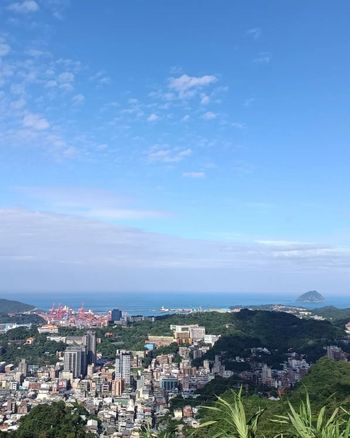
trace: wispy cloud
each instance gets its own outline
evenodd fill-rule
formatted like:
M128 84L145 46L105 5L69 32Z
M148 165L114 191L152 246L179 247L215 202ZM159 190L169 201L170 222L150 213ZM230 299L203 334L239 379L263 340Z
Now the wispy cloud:
M11 109L15 110L19 110L25 107L26 103L26 100L22 97L16 100L11 101L10 105Z
M252 164L243 160L238 160L233 164L233 168L235 171L236 172L240 174L245 175L253 173L255 169L255 166Z
M152 147L148 152L147 157L150 162L174 163L179 162L192 155L192 150L189 148L173 148L166 146L157 146Z
M248 107L252 106L255 101L255 98L249 97L251 98L247 98L244 102L243 105L248 108Z
M350 265L350 252L348 248L340 248L315 243L262 241L258 242L241 242L233 240L217 240L185 239L164 234L147 232L137 229L89 219L21 209L0 209L0 272L3 287L26 290L38 287L42 290L63 289L72 291L71 275L73 275L75 288L90 291L108 289L148 290L169 289L185 284L186 290L207 290L223 286L227 290L232 283L220 282L221 278L235 277L235 285L246 290L253 284L247 280L251 275L267 289L271 286L271 276L280 280L277 289L283 287L280 277L303 275L299 282L302 289L307 278L315 284L320 277L347 275ZM166 273L167 282L158 282ZM14 277L13 272L24 273Z
M75 76L72 72L68 71L65 71L58 76L58 81L59 87L67 91L72 91L74 87L73 88L74 79L75 81Z
M210 97L207 95L206 94L202 94L201 96L201 100L200 101L202 105L206 105L209 104L210 101Z
M169 215L162 211L148 210L127 209L119 208L113 209L105 209L89 210L84 216L100 220L114 221L123 220L139 220L159 218L163 218Z
M4 56L8 55L11 50L11 48L9 44L8 44L4 38L0 38L0 57L4 57Z
M39 10L39 6L37 2L33 0L23 0L25 1L11 3L7 8L9 10L18 13L24 14L36 12Z
M49 122L46 119L46 118L38 114L28 113L23 118L23 126L26 128L32 128L36 130L45 130L49 128L50 126Z
M147 117L147 121L152 122L158 121L160 117L157 114L153 113L151 114Z
M177 92L180 97L188 97L193 95L194 91L208 86L213 84L217 82L217 77L213 75L194 76L190 76L186 74L184 74L178 77L174 77L170 78L168 83L169 89L173 90L173 91Z
M189 172L183 172L182 176L186 178L201 179L205 178L206 177L206 173L202 171L191 171Z
M243 123L239 122L234 122L232 124L231 122L231 126L234 128L239 129L243 129L247 126Z
M259 27L255 27L248 29L246 32L247 35L255 40L258 40L262 35L262 29Z
M84 103L85 102L85 98L84 95L80 94L76 94L78 95L73 96L72 101L74 105L80 105Z
M41 210L49 212L82 217L105 221L132 220L141 220L146 219L168 217L169 213L164 211L144 209L140 208L131 208L129 205L131 201L112 192L107 190L71 187L18 187L14 189L18 195L22 195L22 203L29 201L35 201Z
M97 86L105 86L110 84L111 83L111 79L107 73L103 70L101 70L99 71L90 77L90 80L94 82Z
M207 111L209 112L204 113L202 116L203 119L207 121L213 120L217 118L217 114L211 111Z
M271 60L271 54L268 52L262 52L255 58L254 58L253 62L257 64L269 64Z

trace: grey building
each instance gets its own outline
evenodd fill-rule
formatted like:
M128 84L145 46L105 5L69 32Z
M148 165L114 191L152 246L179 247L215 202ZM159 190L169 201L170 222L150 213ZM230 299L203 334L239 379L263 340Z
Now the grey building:
M115 363L115 379L123 379L123 380L126 385L130 385L131 365L131 356L130 352L123 350L117 350L116 358Z
M71 346L66 349L64 353L64 371L73 373L73 378L81 377L86 375L87 355L86 351L86 347L75 346Z

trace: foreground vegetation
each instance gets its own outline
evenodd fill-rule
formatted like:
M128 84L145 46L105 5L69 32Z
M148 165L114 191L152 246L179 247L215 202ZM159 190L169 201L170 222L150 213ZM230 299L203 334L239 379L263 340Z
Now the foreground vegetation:
M193 436L202 437L206 436L228 438L255 438L259 437L302 438L348 438L350 435L350 413L341 408L337 408L333 411L328 413L325 405L317 413L313 412L308 394L306 396L305 401L302 401L296 409L289 401L288 408L284 414L270 418L271 426L270 430L265 432L260 427L260 421L265 409L258 408L252 415L248 416L246 410L242 397L241 390L237 393L232 393L232 399L231 403L219 397L217 402L212 406L205 407L209 414L209 420L201 424L198 431L193 433ZM275 432L273 425L277 426Z
M69 406L62 401L50 404L42 404L34 407L30 413L22 418L18 430L12 432L0 433L0 437L7 438L92 438L97 436L86 431L85 427L88 417L88 412L81 406L77 404Z
M281 415L274 415L269 418L269 430L263 430L261 419L267 409L259 407L252 413L250 413L241 391L230 393L230 402L220 396L214 404L203 408L206 412L206 417L198 428L181 433L181 437L202 438L322 438L350 438L350 413L342 407L337 407L331 412L326 405L317 411L313 410L309 395L296 406L289 402L285 412ZM37 406L26 416L21 419L19 430L6 433L0 432L0 436L11 438L93 438L94 434L87 432L85 428L88 416L84 408L78 405L68 406L61 402L55 402L50 405L44 404ZM176 432L162 431L158 432L147 428L142 434L143 438L176 438L180 435Z
M205 397L201 396L193 402L198 405L198 399L202 407L199 412L199 418L203 426L198 429L186 430L186 437L199 438L218 437L233 438L241 436L233 434L234 428L228 420L228 414L235 405L238 411L244 407L244 414L248 428L253 424L251 419L258 420L254 434L251 430L246 437L263 438L277 437L284 438L341 438L350 437L347 430L349 420L350 404L350 362L337 362L324 357L318 361L295 389L289 391L279 400L271 400L245 388L243 389L220 391L223 393L218 397L212 394L208 397L209 391L205 387ZM304 420L304 436L291 429L292 418L295 423ZM317 419L322 428L334 414L333 428L326 431L317 431ZM175 399L174 408L178 408L179 404ZM183 404L190 404L187 398ZM297 413L300 417L297 421ZM174 436L170 433L169 437Z

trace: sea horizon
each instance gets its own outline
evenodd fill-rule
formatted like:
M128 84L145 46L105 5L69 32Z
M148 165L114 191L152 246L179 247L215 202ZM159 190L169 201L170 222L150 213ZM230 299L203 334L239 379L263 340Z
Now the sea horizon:
M204 292L178 292L174 293L164 292L80 292L70 293L66 292L46 294L42 292L36 293L0 293L0 298L15 300L30 304L46 311L53 306L66 305L74 309L81 307L98 312L105 312L113 308L118 308L130 315L160 315L165 313L159 310L163 307L167 309L227 309L232 306L249 306L273 304L277 304L315 308L326 306L334 306L340 308L350 308L350 296L325 296L325 300L320 303L301 303L297 301L298 294L283 295L275 293L240 293L220 292L216 293Z

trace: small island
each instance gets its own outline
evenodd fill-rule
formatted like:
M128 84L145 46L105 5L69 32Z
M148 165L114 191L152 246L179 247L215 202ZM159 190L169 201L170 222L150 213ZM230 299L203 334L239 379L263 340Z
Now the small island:
M303 294L297 298L297 302L306 303L320 303L325 301L325 298L318 292L314 290L312 291L310 291Z

